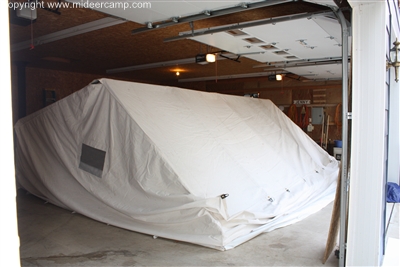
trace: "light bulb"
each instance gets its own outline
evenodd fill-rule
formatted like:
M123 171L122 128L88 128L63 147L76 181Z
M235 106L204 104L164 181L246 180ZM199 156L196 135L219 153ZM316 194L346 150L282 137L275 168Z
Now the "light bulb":
M216 61L216 57L215 54L207 54L206 57L206 61L211 63Z

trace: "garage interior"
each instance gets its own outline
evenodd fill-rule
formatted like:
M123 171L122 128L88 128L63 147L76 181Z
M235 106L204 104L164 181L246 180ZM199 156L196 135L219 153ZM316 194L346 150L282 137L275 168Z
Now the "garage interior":
M311 138L325 147L330 154L334 153L335 140L341 140L342 72L340 26L330 6L339 7L350 22L350 10L346 1L251 1L245 4L239 1L219 2L165 2L161 1L146 9L132 9L116 13L114 9L66 8L39 8L22 16L10 8L10 26L13 114L14 122L82 88L94 80L102 77L145 83L180 87L192 90L270 99L288 115L294 102L305 103L312 118L311 109L323 113L327 131L323 136L323 123L313 123L312 131L307 130L308 123L296 121ZM298 223L260 236L230 251L222 252L174 241L159 239L106 225L48 204L20 189L18 193L18 216L22 266L236 266L282 266L287 265L320 266L329 229L332 205ZM388 235L398 237L398 208L386 215L394 217L390 222ZM216 55L216 62L208 63L201 57L208 53ZM336 255L331 255L325 265L338 266ZM302 114L302 104L297 104L295 113ZM270 29L281 24L287 24L284 28ZM276 78L277 73L284 77L280 82ZM286 46L287 42L293 42L293 47ZM58 1L42 1L48 3ZM327 136L326 142L321 141Z

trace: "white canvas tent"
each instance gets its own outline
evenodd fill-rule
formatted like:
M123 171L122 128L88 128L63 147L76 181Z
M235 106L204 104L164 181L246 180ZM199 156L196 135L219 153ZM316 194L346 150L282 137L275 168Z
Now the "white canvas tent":
M31 193L61 207L78 212L96 220L127 229L156 236L193 243L221 250L230 249L260 234L295 222L319 210L333 200L338 172L338 162L324 151L269 100L201 92L170 87L101 79L63 99L21 120L15 125L16 141L16 171L18 183Z

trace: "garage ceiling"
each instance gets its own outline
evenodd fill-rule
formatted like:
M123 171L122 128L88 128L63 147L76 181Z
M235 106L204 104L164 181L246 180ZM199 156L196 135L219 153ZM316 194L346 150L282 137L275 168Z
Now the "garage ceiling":
M278 72L299 80L333 80L341 78L341 28L330 7L336 4L331 1L310 2L296 1L217 1L185 1L149 1L151 8L97 8L93 5L94 9L63 7L56 9L37 9L37 20L21 23L10 8L10 33L12 57L13 62L26 62L26 66L92 73L101 76L110 75L119 78L164 84L182 83L202 80L268 76ZM208 52L218 53L218 62L201 65L195 63L195 55ZM118 3L123 1L91 1L85 3ZM59 3L67 5L82 0ZM182 73L179 77L175 75L176 71Z

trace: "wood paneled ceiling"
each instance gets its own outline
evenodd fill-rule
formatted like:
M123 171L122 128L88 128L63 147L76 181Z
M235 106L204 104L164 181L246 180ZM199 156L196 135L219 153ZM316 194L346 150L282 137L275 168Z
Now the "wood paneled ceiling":
M106 71L126 67L193 58L198 54L208 51L219 51L220 49L192 39L184 39L165 43L165 39L177 36L181 33L193 31L189 23L183 23L168 27L132 34L132 30L143 28L143 24L131 21L123 21L119 24L41 44L37 41L44 36L53 36L63 30L74 29L87 23L104 19L111 16L105 13L85 8L60 8L55 12L38 8L36 21L29 21L24 25L19 25L12 19L15 15L10 8L10 27L11 57L12 62L24 62L30 67L61 70L94 74L100 77L113 75L113 77L161 84L175 84L178 80L191 79L200 79L206 77L225 77L266 72L263 68L255 68L260 62L244 57L240 57L240 63L232 60L219 60L215 63L200 65L195 63L187 64L175 64L171 66L155 67L139 70L127 71L110 74ZM311 13L326 10L332 10L329 7L308 2L297 1L259 8L221 16L207 18L193 22L193 30L208 28L303 13ZM175 6L179 11L179 2L171 2ZM179 77L175 75L176 71L181 72ZM308 77L297 77L302 80ZM44 4L51 1L45 0Z

